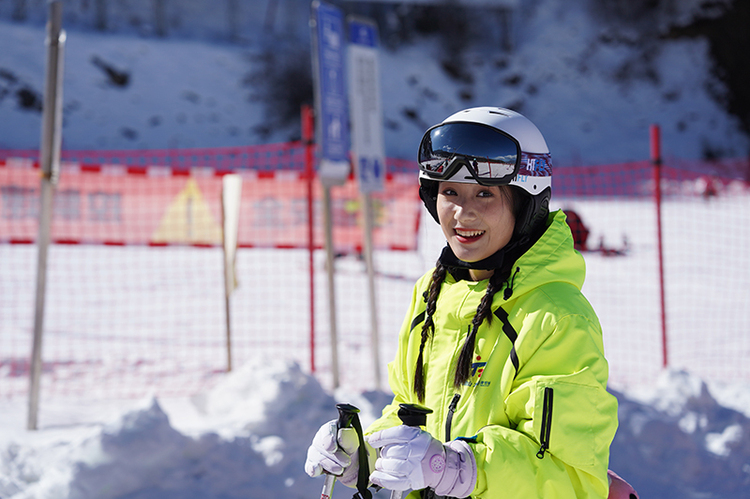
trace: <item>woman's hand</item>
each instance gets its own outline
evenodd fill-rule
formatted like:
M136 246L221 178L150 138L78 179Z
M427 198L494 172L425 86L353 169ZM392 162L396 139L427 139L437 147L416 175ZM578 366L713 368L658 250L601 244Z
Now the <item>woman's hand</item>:
M358 471L358 452L359 444L355 428L337 428L337 420L333 420L323 424L314 437L311 445L308 450L305 466L306 473L312 477L318 476L324 473L336 475L340 482L348 486L356 486Z
M375 470L369 477L373 483L392 490L417 490L429 487L433 488L437 495L460 497L467 497L474 490L477 475L476 462L472 450L465 441L455 440L445 445L426 432L417 427L401 425L374 433L366 439L373 448L380 448L380 456L375 463Z

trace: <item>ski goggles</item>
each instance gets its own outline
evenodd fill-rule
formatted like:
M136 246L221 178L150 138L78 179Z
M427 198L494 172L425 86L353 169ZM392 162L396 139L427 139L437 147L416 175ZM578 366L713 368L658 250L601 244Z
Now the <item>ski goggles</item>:
M474 123L453 122L436 125L425 133L419 147L418 160L421 170L429 177L436 180L449 180L464 165L477 183L487 186L506 185L516 178L519 173L534 176L549 176L551 172L549 154L531 154L522 152L519 143L509 135L493 127Z

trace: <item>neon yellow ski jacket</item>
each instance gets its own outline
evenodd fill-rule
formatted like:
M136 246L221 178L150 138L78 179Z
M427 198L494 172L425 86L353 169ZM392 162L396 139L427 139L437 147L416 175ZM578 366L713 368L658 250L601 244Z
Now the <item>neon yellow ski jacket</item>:
M562 210L550 214L548 231L513 265L512 294L505 300L503 288L495 294L493 302L494 317L489 326L486 320L478 329L471 380L458 391L452 383L456 360L488 281L456 281L449 272L441 288L434 317L435 334L425 347L424 362L426 389L424 405L435 411L427 417L426 430L440 440L467 438L477 460L478 475L472 498L606 498L608 494L608 473L609 447L617 429L617 400L607 391L608 365L604 355L601 327L595 312L580 291L586 274L583 258L573 247L573 240ZM401 329L396 357L389 365L389 382L395 398L365 433L369 433L401 424L397 416L399 403L417 403L413 381L426 305L422 294L429 288L431 271L419 279L414 288L411 305Z

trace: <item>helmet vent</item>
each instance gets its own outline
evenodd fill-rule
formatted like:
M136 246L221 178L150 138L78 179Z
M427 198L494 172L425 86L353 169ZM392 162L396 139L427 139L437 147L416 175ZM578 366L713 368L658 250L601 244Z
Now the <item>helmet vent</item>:
M489 110L490 115L491 114L495 114L503 116L510 116L506 113L504 113L498 110Z

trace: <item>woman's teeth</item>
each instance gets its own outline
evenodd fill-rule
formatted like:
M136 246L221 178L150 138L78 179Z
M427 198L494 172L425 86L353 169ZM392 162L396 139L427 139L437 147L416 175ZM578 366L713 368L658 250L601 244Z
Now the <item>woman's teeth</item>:
M467 238L471 238L480 236L485 232L483 231L471 230L467 230L455 229L455 231L459 236Z

